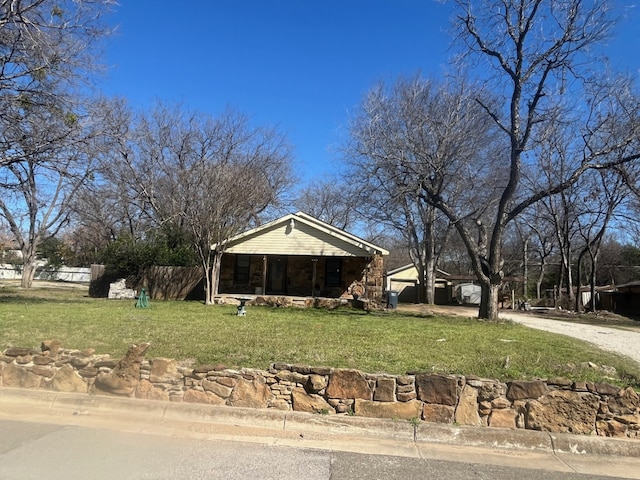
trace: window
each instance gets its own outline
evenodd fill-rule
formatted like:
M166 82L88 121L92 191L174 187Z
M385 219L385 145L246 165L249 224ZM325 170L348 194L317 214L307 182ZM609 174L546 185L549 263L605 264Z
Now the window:
M234 280L236 283L243 284L241 283L247 284L249 283L250 267L250 255L237 255L236 258Z
M340 287L342 283L341 278L342 262L342 258L327 258L325 264L325 287Z

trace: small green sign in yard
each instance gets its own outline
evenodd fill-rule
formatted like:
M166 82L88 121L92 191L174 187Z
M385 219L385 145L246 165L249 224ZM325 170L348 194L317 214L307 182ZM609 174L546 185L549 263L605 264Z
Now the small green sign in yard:
M147 294L146 293L145 288L142 288L140 294L136 303L136 308L148 308L149 306L149 298Z

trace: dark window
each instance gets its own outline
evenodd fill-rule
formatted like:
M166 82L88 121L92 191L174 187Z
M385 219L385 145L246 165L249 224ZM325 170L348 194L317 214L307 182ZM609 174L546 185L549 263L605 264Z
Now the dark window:
M341 286L342 282L341 280L342 260L341 258L327 258L325 265L325 286L330 287L337 287Z
M237 255L236 257L235 272L234 279L236 283L249 283L250 265L250 255Z

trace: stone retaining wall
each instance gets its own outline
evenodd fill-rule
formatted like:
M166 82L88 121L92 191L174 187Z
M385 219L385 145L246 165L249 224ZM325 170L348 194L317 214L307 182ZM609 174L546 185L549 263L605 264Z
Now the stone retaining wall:
M267 370L247 369L234 370L219 366L203 366L197 367L171 359L161 358L146 360L144 356L149 344L133 345L122 359L112 359L107 355L95 355L92 350L81 351L64 349L58 341L45 341L39 349L9 348L0 355L0 386L122 396L158 400L299 411L321 414L337 414L478 426L527 429L543 431L634 438L640 438L640 403L638 395L631 387L623 388L604 383L576 382L563 378L545 380L501 382L491 379L423 373L401 375L369 374L354 370L275 363Z

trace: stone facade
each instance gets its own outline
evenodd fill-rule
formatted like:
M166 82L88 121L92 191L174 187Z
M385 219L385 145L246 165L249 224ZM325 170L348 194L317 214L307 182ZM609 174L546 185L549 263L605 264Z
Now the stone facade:
M623 388L604 383L574 382L568 379L502 382L492 379L422 373L408 375L367 374L356 370L273 363L268 370L245 369L231 370L221 366L194 366L166 358L144 359L148 344L133 345L122 359L112 359L107 355L97 355L91 350L66 350L57 341L44 341L39 349L9 347L0 356L0 387L8 387L123 396L157 400L298 411L320 414L341 414L491 427L514 428L640 439L640 397L631 387Z

